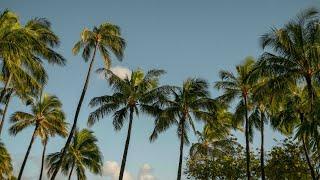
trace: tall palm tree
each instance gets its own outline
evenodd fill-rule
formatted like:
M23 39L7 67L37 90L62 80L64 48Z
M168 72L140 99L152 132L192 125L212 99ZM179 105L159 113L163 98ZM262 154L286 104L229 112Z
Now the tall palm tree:
M314 166L310 157L310 141L313 138L318 139L312 136L312 132L316 130L319 125L314 123L315 122L309 119L310 114L309 110L311 105L309 102L309 94L308 87L298 86L292 83L287 89L287 95L283 97L282 105L278 107L278 111L273 115L272 122L274 127L279 127L280 130L285 129L290 129L284 132L289 132L294 133L294 138L299 140L302 144L303 149L306 161L309 168L312 179L314 180L318 179L317 175L314 169ZM287 126L287 128L282 128L283 126Z
M62 104L56 96L48 95L45 94L43 97L31 105L31 113L26 112L18 111L13 114L10 119L13 124L10 128L10 132L12 135L16 135L27 127L34 126L34 130L25 156L19 172L18 179L19 180L22 178L23 171L29 155L34 141L37 136L41 138L42 140L46 139L50 136L59 135L64 135L67 130L66 128L65 115L61 108L62 108Z
M2 76L1 81L4 85L0 93L0 101L3 101L4 96L8 96L4 103L5 104L4 113L2 117L0 128L0 135L1 133L9 103L11 99L12 93L17 91L16 87L21 87L21 89L27 89L31 92L24 91L20 96L26 95L30 93L34 95L38 93L41 88L47 81L47 75L42 63L42 59L44 59L51 64L65 65L65 59L59 54L52 49L59 45L59 39L51 29L51 25L49 21L43 18L36 18L29 21L24 25L21 25L17 16L13 12L6 10L0 16L0 42L1 46L0 50L1 68Z
M78 118L83 100L85 96L89 83L91 73L96 55L97 52L99 52L103 59L104 64L107 69L109 69L111 65L111 61L110 52L111 52L116 56L118 60L122 60L124 54L125 44L125 40L121 36L120 28L114 24L108 23L103 23L98 27L94 27L92 31L86 28L82 32L80 41L77 42L72 50L73 54L78 54L81 48L83 49L82 54L83 59L87 62L91 56L89 68L86 77L85 81L78 104L76 110L74 118L72 127L65 145L62 151L62 157L63 157L70 143L77 125ZM51 180L54 180L59 170L58 167L52 175Z
M299 13L295 19L286 24L281 28L272 28L271 31L263 35L261 39L261 47L266 50L271 50L264 53L259 62L264 69L265 73L280 77L284 79L288 82L303 81L306 83L308 90L308 94L311 105L311 111L313 106L315 98L317 95L313 86L313 81L317 81L319 77L320 67L320 39L319 35L320 31L318 15L319 15L318 10L314 8L310 8Z
M0 142L0 179L7 179L9 180L14 179L13 172L13 167L11 162L11 158L9 153L2 142Z
M235 112L235 121L244 121L245 125L245 131L246 153L246 170L247 178L251 180L250 165L250 124L249 119L250 105L250 101L252 94L252 92L256 85L257 76L253 75L253 71L255 67L255 60L251 57L247 57L243 64L236 66L236 76L232 72L226 71L220 71L220 75L221 81L217 81L215 84L215 88L224 90L223 95L217 98L222 102L231 104L233 101L237 100L239 101Z
M270 50L263 54L259 62L258 61L259 66L263 68L263 72L268 76L272 76L276 77L289 85L292 84L305 84L307 88L308 100L310 104L307 114L309 115L303 117L305 123L311 121L316 128L316 119L314 116L318 113L314 108L318 94L315 87L318 83L320 68L320 39L319 32L320 34L319 20L318 16L319 14L318 10L314 8L310 8L303 11L293 20L286 24L281 28L272 28L271 31L263 35L261 39L261 45L263 49ZM312 179L316 179L314 171L309 162L308 164L311 172ZM312 136L320 136L317 130L311 131L311 129L316 129L311 127L310 132Z
M261 175L261 179L264 180L266 179L265 175L264 154L264 131L265 128L264 128L266 121L267 123L268 114L267 107L264 101L262 100L258 100L254 102L254 106L251 115L249 116L249 120L260 132L260 142L261 140L260 149L260 163Z
M277 103L275 95L277 94L280 96L281 89L280 89L273 85L276 83L273 80L273 79L261 76L261 74L257 74L260 75L256 83L255 89L252 92L252 112L249 117L249 121L251 126L253 126L260 131L260 142L261 140L260 149L260 163L261 175L261 179L264 180L266 179L265 175L264 154L264 136L265 123L267 123L270 113ZM255 71L251 72L251 75L254 76L253 74L256 73L260 73L258 72L262 69L255 69Z
M86 180L85 170L87 169L91 172L95 174L100 174L100 176L102 172L103 160L102 153L101 153L97 144L97 138L93 134L93 132L86 129L84 129L79 132L77 130L73 139L66 153L66 155L61 166L61 169L64 174L67 175L69 174L68 179L69 180L71 179L74 169L76 172L78 180ZM53 173L58 166L61 159L62 151L54 153L47 156L47 163L49 167L48 172L49 175Z
M155 127L150 137L150 141L154 141L158 136L158 134L163 132L169 128L175 125L177 126L177 134L180 139L180 150L178 171L177 176L177 180L181 179L182 168L183 152L184 144L189 144L188 135L188 130L190 126L196 134L196 132L193 118L200 121L209 121L215 115L213 111L216 106L215 100L210 99L208 88L208 84L205 80L196 78L194 79L188 79L184 82L182 87L174 87L171 91L171 95L167 98L161 100L160 104L162 104L162 112L154 114L156 118L155 123Z
M106 95L98 97L93 98L90 103L91 107L99 107L89 115L88 124L92 125L98 120L104 117L109 114L113 113L113 125L116 130L120 130L123 126L123 124L129 113L129 123L126 141L123 155L121 165L120 171L119 180L123 179L131 135L133 120L134 112L138 115L140 110L147 113L152 114L159 109L151 103L156 102L167 88L166 86L158 87L159 76L165 73L163 70L151 70L146 73L139 69L132 72L131 78L127 77L124 79L122 79L113 73L109 70L105 69L108 80L114 91L113 95Z

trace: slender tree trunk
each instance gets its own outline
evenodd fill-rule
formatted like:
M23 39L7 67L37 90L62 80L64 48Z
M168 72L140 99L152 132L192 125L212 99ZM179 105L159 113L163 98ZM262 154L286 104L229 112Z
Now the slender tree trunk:
M44 166L45 153L46 153L47 142L45 142L44 145L42 155L41 167L40 172L39 180L42 180L42 178Z
M36 132L38 128L38 126L37 124L35 128L30 142L25 156L21 167L19 172L18 179L19 180L21 180L24 168L29 155L31 150L31 148L33 144L34 140L36 136Z
M317 180L317 178L315 174L314 169L309 156L308 149L306 145L305 138L304 134L302 138L303 148L306 159L311 175L311 176L313 180ZM304 121L304 117L302 113L300 113L300 119L301 125Z
M312 80L310 76L306 76L305 79L307 84L308 94L310 101L310 106L311 104L310 109L311 113L313 110L314 100L315 96L314 98L314 93L312 85Z
M68 180L71 180L72 175L74 167L74 163L73 162L71 170L68 177Z
M61 160L58 165L51 177L51 180L54 180L60 168L62 162L64 158L67 148L68 148L73 137L73 135L77 125L78 118L83 100L87 90L90 78L90 76L93 66L96 53L98 45L96 45L94 50L93 54L89 67L86 77L85 83L79 100L75 114L72 127L68 137L65 145L63 149L62 150L61 156Z
M186 120L182 119L181 126L180 144L179 155L179 164L178 169L177 180L181 180L182 168L183 155L184 139L184 125L185 121Z
M10 74L7 81L6 81L3 89L0 94L0 101L1 103L3 99L10 84L11 83L12 75Z
M1 119L0 126L0 136L1 136L4 123L5 119L9 104L11 97L12 94L9 94L8 98L6 102L4 111Z
M310 159L307 147L303 136L302 140L303 146L304 151L308 166L309 166L309 171L310 169L311 176L313 180L317 180L314 170L313 166Z
M261 173L261 179L263 180L267 179L265 178L264 163L264 117L262 112L259 113L261 113L260 116L261 114L260 119L260 121L261 125L260 123L261 128L260 126L261 130L260 128L261 138L261 151L260 149L261 153L260 151L261 155L260 153Z
M245 95L244 97L245 109L246 107L245 112L245 133L246 149L246 169L247 179L249 180L251 179L250 168L250 152L249 135L249 126L248 111L247 100L247 96Z
M121 165L119 177L119 180L122 180L123 178L124 173L125 169L126 162L127 156L128 151L129 147L130 140L132 127L133 120L133 116L134 110L131 106L130 108L130 117L128 129L127 136L125 144L125 147L122 160Z

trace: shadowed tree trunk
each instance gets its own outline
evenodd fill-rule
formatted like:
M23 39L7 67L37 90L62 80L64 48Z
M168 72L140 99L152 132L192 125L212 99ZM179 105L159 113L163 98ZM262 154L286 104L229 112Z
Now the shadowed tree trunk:
M4 123L5 119L9 104L11 97L11 92L8 96L8 98L6 102L4 111L1 119L0 126L0 136L1 136Z
M306 159L311 175L311 176L313 180L317 180L317 178L315 174L313 166L310 159L307 146L305 141L305 137L304 134L302 138L303 148ZM304 119L304 117L302 113L300 113L300 122L303 123Z
M44 167L45 154L46 152L47 142L45 142L43 146L42 158L41 165L40 173L39 180L42 180L43 171Z
M12 78L11 74L10 74L8 79L5 83L4 87L0 94L0 103L2 101L10 84L11 82L11 78Z
M66 151L70 144L74 134L77 124L78 118L83 100L87 90L90 78L90 75L92 71L93 66L96 53L98 45L96 45L94 50L93 54L89 67L86 77L85 83L79 100L75 114L73 124L70 132L65 145L63 149L62 148L61 159L57 167L52 175L51 180L54 180L60 168L62 162L64 158Z
M24 168L29 155L31 150L31 148L33 144L34 140L36 136L36 132L38 128L38 126L37 124L35 128L30 142L25 156L21 167L19 172L18 179L19 180L21 180Z
M71 180L72 175L74 167L74 163L73 162L71 170L68 177L68 180Z
M260 155L261 171L261 179L263 180L267 179L265 177L264 162L264 117L262 112L259 113L261 113L260 116L261 114L260 119L260 124L261 122L260 127L261 125L260 129L261 127L260 132L261 130L260 134L261 132L261 147L260 152L261 150Z
M128 129L127 136L125 144L125 147L122 160L120 172L119 176L119 180L122 180L123 178L126 162L128 150L129 148L130 139L131 135L131 132L133 120L133 114L134 110L131 106L130 108L130 117Z
M314 93L312 85L312 80L310 76L306 76L305 79L307 83L308 95L311 102L310 101L311 106L310 108L311 112L313 111L314 97L315 99L314 94Z
M179 154L180 152L179 157L179 162L178 169L177 180L181 180L182 163L183 159L183 155L184 139L184 121L186 120L182 119L181 126L180 145Z
M308 151L304 138L304 136L302 139L303 147L305 155L307 161L307 165L308 164L312 179L315 180L317 180L313 167L313 164L312 166Z
M250 155L249 138L249 125L248 114L247 97L248 96L244 95L245 111L245 133L246 149L246 169L247 179L249 180L251 179L250 168Z

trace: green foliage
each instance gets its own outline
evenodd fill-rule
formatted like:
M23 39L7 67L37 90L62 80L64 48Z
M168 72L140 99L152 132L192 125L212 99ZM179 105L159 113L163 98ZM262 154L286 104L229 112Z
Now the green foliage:
M152 114L157 110L157 106L153 106L152 103L158 100L164 92L166 92L168 87L157 87L160 75L166 73L162 70L150 70L144 75L143 71L139 69L132 72L131 78L127 77L124 79L122 79L116 75L111 71L107 69L101 70L106 73L106 77L111 87L113 88L114 92L112 95L106 95L98 97L93 98L90 102L91 107L99 107L89 115L88 121L88 125L93 125L96 121L101 119L109 114L113 114L113 123L115 130L119 130L122 128L124 120L128 117L128 114L131 108L138 115L140 110L148 114Z
M16 135L23 130L31 126L37 126L36 130L35 135L41 138L44 143L49 139L47 138L57 135L64 137L67 135L67 125L65 121L65 115L62 109L62 104L59 99L55 96L45 94L39 99L35 99L30 108L31 112L27 112L17 111L11 115L10 120L13 124L9 130L12 135Z
M297 143L289 139L286 139L277 146L274 146L268 154L268 158L265 170L266 170L266 175L268 179L273 180L281 179L304 180L311 179L307 163L306 162L305 157L303 153L303 148Z
M201 180L214 179L223 179L232 180L241 179L245 179L246 175L246 159L245 152L243 148L240 144L236 142L236 139L231 136L218 141L211 141L206 143L210 148L210 152L205 154L198 152L190 155L188 159L186 168L185 173L189 179L197 179ZM256 179L259 175L259 161L255 155L251 153L251 166L252 176Z
M2 142L0 142L0 179L4 179L13 180L16 178L13 175L13 167L11 161L12 161L9 153Z
M88 61L91 56L95 55L97 49L104 61L105 68L109 69L111 67L111 63L110 52L111 52L121 61L124 55L124 50L126 45L125 41L121 36L121 31L119 26L113 24L106 22L108 23L104 23L97 27L94 27L92 31L86 28L81 32L81 39L73 46L72 52L74 55L79 53L80 50L83 49L82 56L85 61Z
M98 140L93 134L93 132L86 129L80 131L75 133L73 140L67 151L64 159L61 166L61 170L66 176L69 172L71 174L74 169L79 180L86 180L87 178L85 172L87 168L91 173L101 175L102 171L103 161L102 153L101 153L97 144ZM49 167L48 171L48 175L50 175L54 172L58 165L61 160L61 152L57 152L51 154L47 156L47 163Z

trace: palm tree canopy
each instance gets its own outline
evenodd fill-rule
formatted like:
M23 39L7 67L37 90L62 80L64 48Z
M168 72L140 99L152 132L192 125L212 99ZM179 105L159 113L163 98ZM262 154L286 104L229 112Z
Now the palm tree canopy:
M86 180L85 170L87 169L91 172L95 174L102 174L103 159L102 155L97 144L97 138L93 134L93 132L86 129L80 131L76 131L73 139L71 144L68 149L65 157L61 167L62 172L67 175L74 165L77 176L79 180ZM61 159L61 152L57 152L51 154L47 156L47 163L49 167L48 175L52 174L57 167L56 167L58 163Z
M62 109L62 104L57 97L52 95L44 94L41 100L36 100L31 106L31 112L26 112L18 111L12 114L10 119L13 124L9 130L12 135L16 135L21 131L30 126L38 126L36 134L38 136L43 140L46 140L49 136L53 136L58 135L64 137L67 135L67 131L65 119L65 115Z
M190 78L183 82L183 87L171 87L171 92L168 97L159 101L161 109L160 113L154 114L155 118L156 118L154 131L150 137L150 140L153 141L158 137L158 134L166 130L174 125L178 125L177 132L179 137L184 136L184 143L189 143L188 136L186 131L191 127L196 134L196 131L194 123L193 118L199 121L212 121L216 115L215 111L218 105L216 101L210 98L208 88L208 84L205 80L197 78ZM184 126L181 126L182 121L184 121Z
M124 54L124 50L126 45L125 40L121 36L121 32L120 27L110 23L103 23L98 27L94 27L92 31L86 28L82 31L81 36L81 40L77 42L74 46L72 50L73 54L78 54L81 48L82 50L82 56L86 62L92 55L92 50L97 49L100 53L103 58L104 62L105 68L109 69L111 65L111 61L110 52L111 52L120 60L122 60Z
M245 97L247 101L247 106L248 110L252 109L252 95L255 89L256 89L260 86L257 82L259 77L260 77L258 72L256 72L256 68L255 61L253 57L247 57L242 64L236 66L236 74L224 70L220 71L219 75L222 80L215 82L215 87L219 90L223 90L223 94L216 99L221 102L227 104L231 104L234 100L239 100L236 105L234 114L233 118L233 122L234 126L238 126L239 124L244 122L244 120L246 109L244 99Z
M232 73L233 72L223 70L219 72L219 74L221 81L219 81L215 82L215 86L218 90L222 89L224 91L223 95L217 99L221 100L226 103L229 103L237 98L243 99L242 98L242 96L245 95L252 93L253 87L257 78L257 77L252 76L252 72L254 71L255 65L255 61L253 57L247 57L241 65L237 65L236 68L236 74Z
M11 180L9 179L14 179L13 174L13 167L11 162L11 158L9 153L2 142L0 142L0 178L2 179L6 179Z
M219 144L223 143L231 134L231 130L236 128L237 129L240 127L234 127L232 123L232 113L228 112L225 106L220 106L217 110L216 114L217 114L214 120L207 123L205 125L202 132L197 132L199 139L197 143L193 143L190 149L190 156L204 155L210 152L214 148L211 146L216 146Z
M47 81L47 75L42 63L42 59L43 59L52 64L64 65L66 60L59 54L52 49L59 45L59 39L52 30L50 22L44 18L36 18L29 21L24 25L20 24L18 16L11 11L5 10L0 16L0 49L1 69L2 75L4 76L3 81L8 82L6 81L12 80L18 83L25 83L19 86L30 86L34 90L39 90Z
M121 130L124 121L128 115L129 110L132 109L137 114L139 114L139 108L144 112L151 114L158 110L152 103L158 100L161 96L168 88L167 86L158 87L159 81L160 76L165 73L163 70L151 70L146 73L139 69L132 72L131 78L127 77L124 79L122 79L116 75L110 70L104 69L107 78L114 92L112 95L106 95L98 97L93 98L90 103L91 107L99 106L94 112L90 113L88 121L88 125L93 125L96 121L102 118L108 114L113 113L113 125L116 130Z
M312 80L318 81L320 66L319 60L320 54L320 35L319 37L320 29L318 15L319 15L318 10L314 8L310 8L303 11L293 20L286 24L281 28L273 28L261 37L261 46L267 51L261 57L258 64L263 68L264 73L275 75L287 81L296 82L302 79L307 81Z

